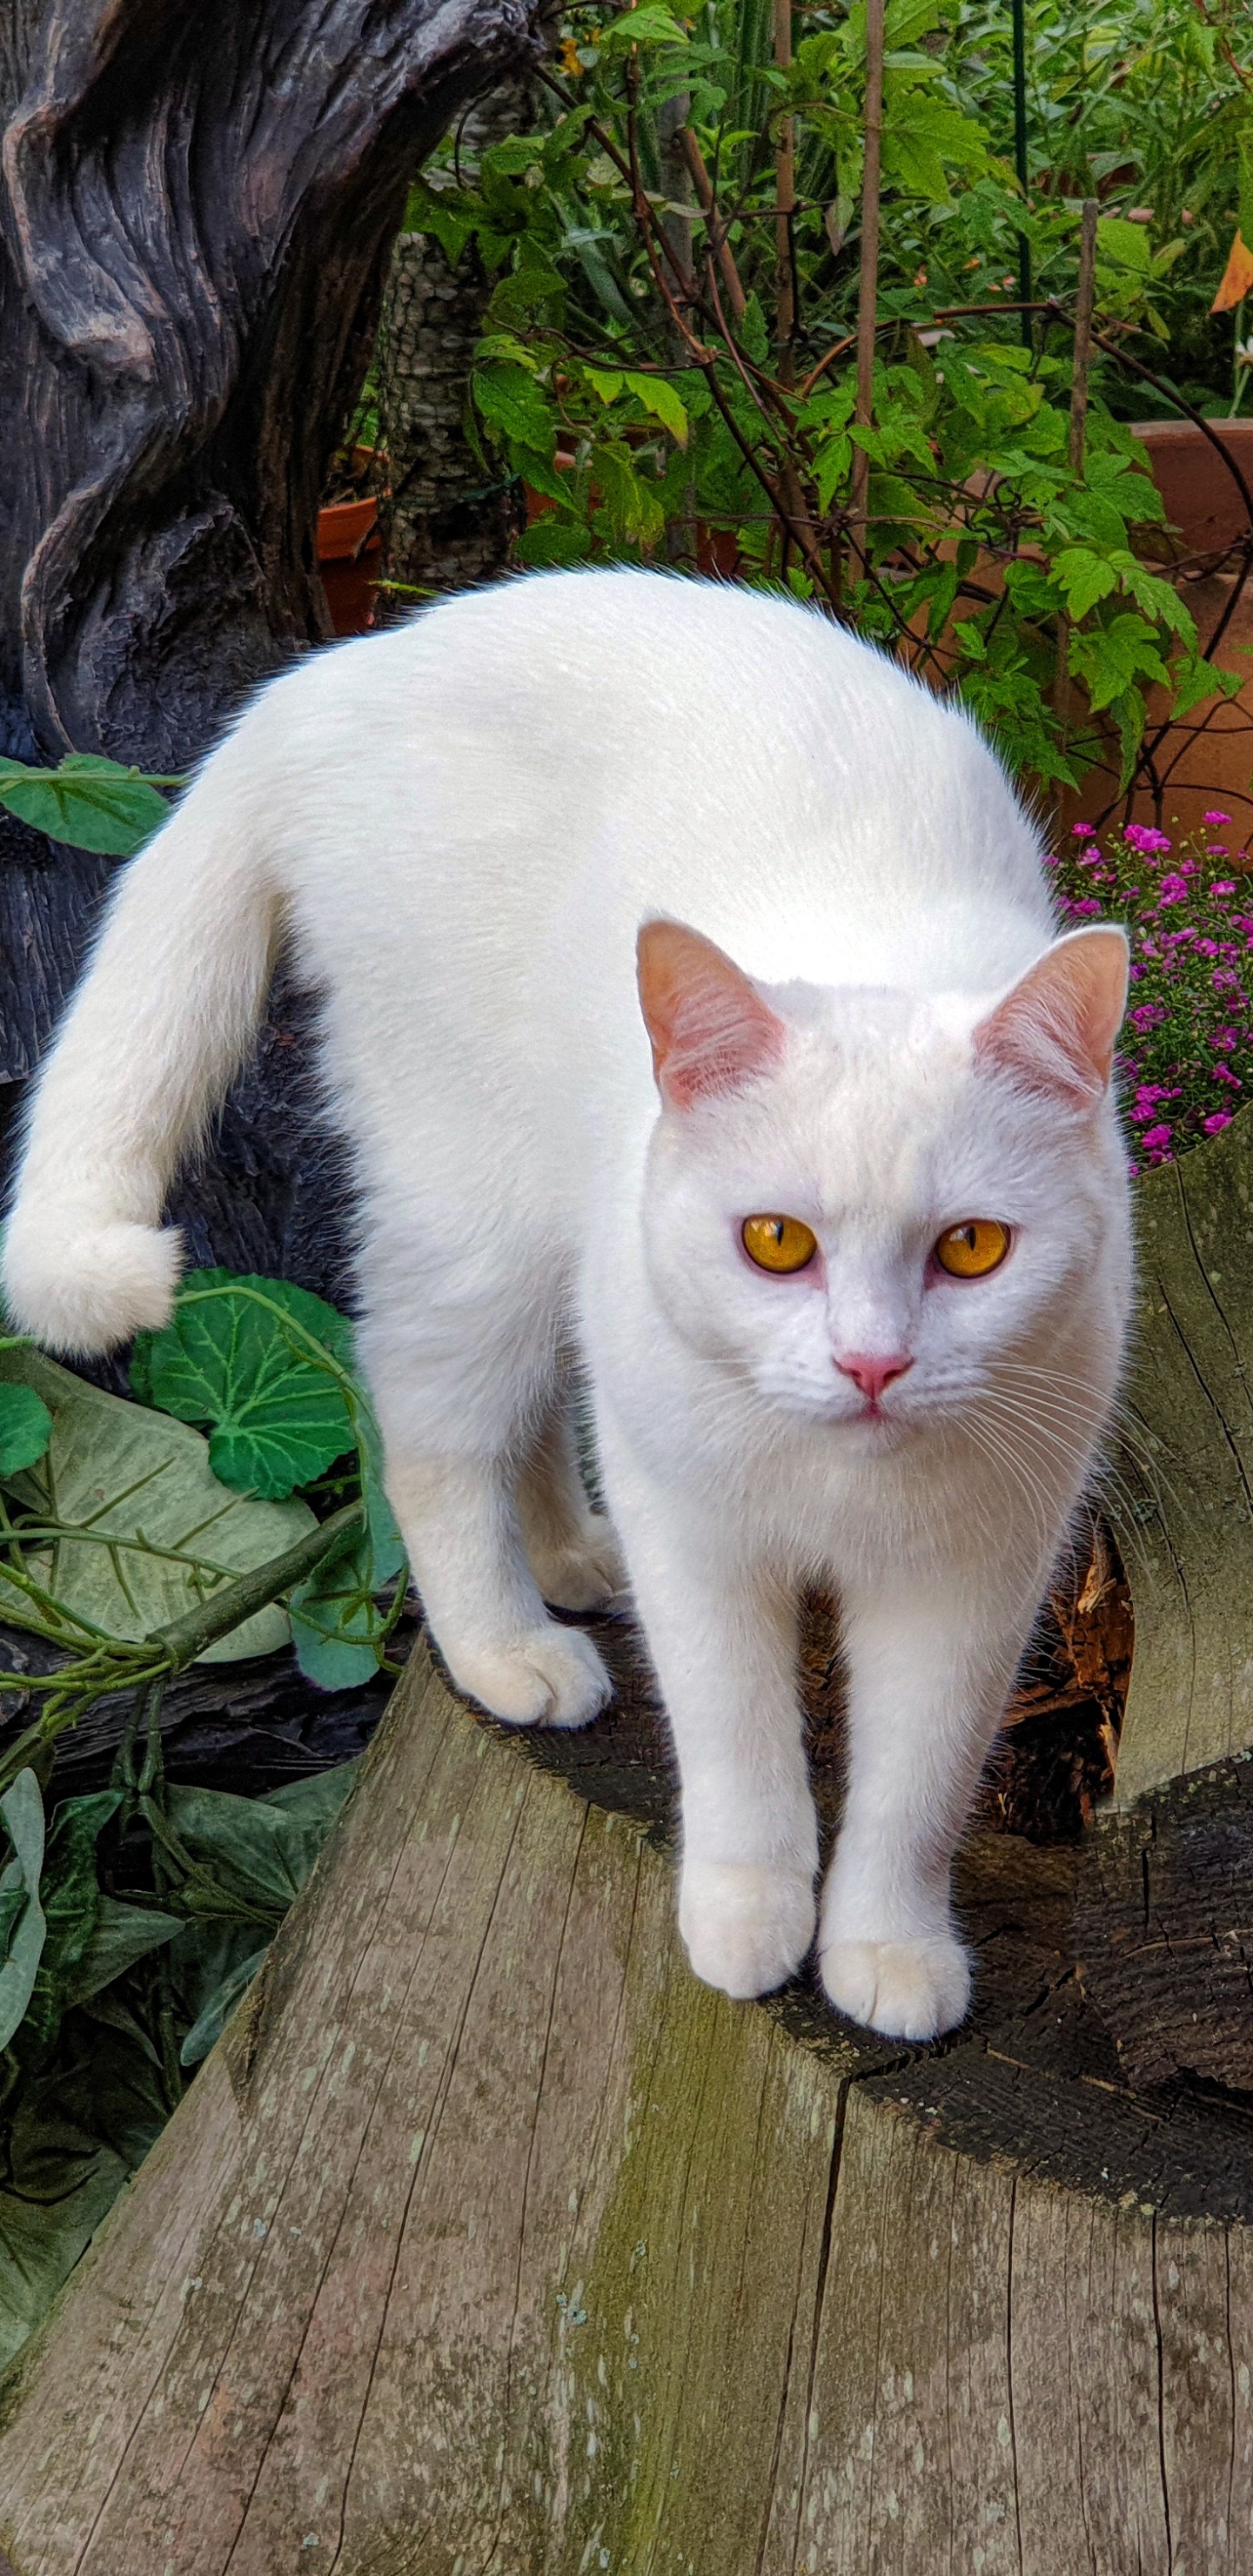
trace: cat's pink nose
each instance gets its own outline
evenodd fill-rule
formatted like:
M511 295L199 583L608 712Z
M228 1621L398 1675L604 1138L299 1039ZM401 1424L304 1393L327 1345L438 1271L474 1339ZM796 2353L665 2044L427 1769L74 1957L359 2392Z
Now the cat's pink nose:
M865 1397L872 1403L877 1403L888 1385L906 1373L913 1365L912 1356L903 1353L881 1356L851 1353L835 1360L837 1370L853 1380Z

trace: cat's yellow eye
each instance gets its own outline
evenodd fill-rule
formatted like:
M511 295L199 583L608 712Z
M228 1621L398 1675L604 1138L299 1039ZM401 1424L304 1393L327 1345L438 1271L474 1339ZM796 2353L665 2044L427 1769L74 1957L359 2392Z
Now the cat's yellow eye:
M773 1214L761 1214L748 1217L741 1228L741 1240L749 1257L757 1266L777 1274L795 1273L803 1269L813 1260L817 1250L816 1237L807 1225L792 1217Z
M940 1267L954 1277L975 1278L988 1275L1000 1265L1009 1250L1010 1230L997 1220L979 1219L966 1221L947 1230L934 1245L934 1256Z

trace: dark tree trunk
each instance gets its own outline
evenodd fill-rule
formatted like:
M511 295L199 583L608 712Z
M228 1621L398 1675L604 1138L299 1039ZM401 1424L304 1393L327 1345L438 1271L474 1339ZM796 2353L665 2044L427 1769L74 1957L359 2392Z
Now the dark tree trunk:
M380 425L392 486L383 510L387 575L398 584L443 590L467 587L501 572L506 560L517 505L509 485L470 443L464 427L470 371L496 280L487 274L472 242L454 266L435 237L406 231L393 246L384 293L379 351ZM535 85L521 78L501 84L464 120L457 159L464 174L474 173L483 150L512 134L532 131L536 108ZM412 598L398 590L387 613L398 616L412 608Z
M86 749L174 772L201 755L254 683L330 633L313 549L316 508L326 463L343 429L373 341L386 253L412 173L465 99L534 51L526 0L221 0L210 10L163 0L17 0L0 35L0 124L4 125L0 333L0 749L28 759ZM217 1174L190 1194L193 1249L329 1283L336 1270L329 1149L310 1136L302 1013L284 1002L224 1127ZM7 818L0 825L0 1080L12 1085L32 1070L86 945L110 864L54 848Z

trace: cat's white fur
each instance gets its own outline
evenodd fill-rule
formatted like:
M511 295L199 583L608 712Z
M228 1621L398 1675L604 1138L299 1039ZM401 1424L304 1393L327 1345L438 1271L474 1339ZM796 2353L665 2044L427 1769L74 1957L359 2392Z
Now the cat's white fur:
M630 571L537 577L445 603L400 628L317 655L264 689L118 888L87 975L40 1078L3 1265L12 1318L61 1351L96 1352L168 1316L181 1247L159 1221L178 1151L203 1125L249 1042L281 937L323 995L327 1085L354 1151L360 1207L361 1351L384 1431L389 1486L433 1631L455 1681L502 1719L577 1727L603 1703L607 1679L592 1642L544 1610L603 1602L619 1580L613 1537L584 1503L566 1417L572 1356L585 1367L611 1518L674 1730L682 1784L681 1928L697 1974L738 1997L770 1990L799 1966L814 1935L817 1840L796 1694L797 1589L814 1578L839 1590L851 1702L847 1802L818 1927L822 1978L839 2009L886 2032L924 2039L962 2018L970 1973L948 1894L951 1856L1038 1603L1088 1473L1116 1385L1129 1293L1128 1186L1106 1075L1126 978L1122 935L1098 928L1057 944L1036 833L976 729L846 632L784 600ZM781 1211L814 1229L820 1257L794 1277L755 1270L739 1242L746 1215ZM940 1231L972 1217L1012 1227L1011 1256L987 1279L950 1279L929 1258ZM846 1359L909 1359L870 1413ZM653 918L692 927L646 934L642 975L662 1099L636 988L636 933Z

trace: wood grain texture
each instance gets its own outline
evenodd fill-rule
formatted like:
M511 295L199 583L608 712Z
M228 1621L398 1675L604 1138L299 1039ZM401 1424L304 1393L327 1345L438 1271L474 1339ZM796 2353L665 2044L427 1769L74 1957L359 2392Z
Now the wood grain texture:
M29 762L92 751L174 774L204 755L255 685L331 634L313 536L319 495L370 359L387 252L411 177L464 101L532 59L531 0L217 0L213 7L171 7L168 0L10 0L0 33L0 751ZM193 1259L283 1275L341 1301L346 1293L343 1161L318 1114L307 1008L280 985L253 1062L225 1106L209 1161L185 1176L171 1213L187 1226ZM109 862L55 846L0 816L0 1085L20 1084L35 1070L88 948L113 870Z
M1161 2084L1180 2070L1243 2091L1253 2090L1253 1762L1221 1762L1163 1787L1131 1811L1100 1819L1080 1870L1076 1899L1076 1941L1082 1978L1115 2036L1123 2069L1132 2084Z
M475 89L527 62L534 50L525 0L228 0L210 10L171 10L166 0L17 0L0 52L5 257L0 262L0 457L4 457L6 542L0 574L0 684L46 754L98 749L166 771L201 753L221 720L257 680L330 630L312 553L321 481L370 356L386 252L413 170Z
M590 2576L899 2576L971 2568L990 2576L1235 2576L1253 2549L1253 2273L1247 2126L1215 2147L1205 2103L1128 2092L1063 1954L1067 1856L979 1843L963 1861L963 1899L982 1957L977 2019L947 2052L893 2050L833 2021L800 1986L768 2008L733 2005L693 1981L678 1945L654 1776L620 1715L600 1746L610 1775L634 1780L640 1814L612 1814L544 1766L457 1706L419 1647L349 1806L256 1987L0 2393L0 2536L18 2576L272 2576ZM570 1766L591 1785L594 1743Z
M1133 2086L1161 2084L1180 2072L1242 2090L1253 2087L1253 1645L1253 1130L1247 1109L1220 1136L1137 1185L1141 1277L1128 1403L1128 1433L1111 1490L1113 1515L1134 1598L1135 1650L1111 1811L1098 1817L1086 1841L1077 1892L1076 1938L1081 1977L1116 2039L1124 2076Z
M1126 1408L1130 1431L1111 1482L1110 1509L1135 1600L1135 1655L1117 1766L1116 1804L1128 1809L1157 1785L1253 1747L1253 1124L1246 1110L1220 1135L1136 1184L1140 1282Z

